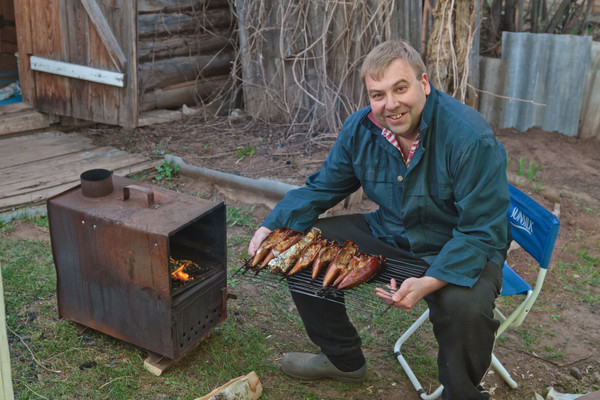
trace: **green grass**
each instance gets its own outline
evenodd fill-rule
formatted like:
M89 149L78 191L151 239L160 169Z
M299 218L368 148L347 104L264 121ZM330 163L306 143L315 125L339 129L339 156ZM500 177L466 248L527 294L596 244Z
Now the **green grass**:
M227 207L226 223L230 227L236 226L253 228L257 226L257 222L252 215L252 213L256 206L255 204L248 207Z
M320 387L289 379L280 373L278 360L283 349L290 350L290 343L280 333L297 332L298 337L303 335L302 323L292 307L289 293L283 288L276 290L259 286L260 301L247 299L231 300L228 304L229 318L213 330L196 351L191 352L158 377L151 374L142 366L147 353L142 349L89 328L82 331L70 321L59 318L56 303L56 277L49 240L4 240L14 230L10 224L5 224L0 249L14 392L18 399L196 399L233 378L255 371L265 382L264 399L323 399ZM227 238L231 248L246 246L251 234L248 227L237 235ZM325 386L339 393L355 393L356 386L326 381ZM230 254L231 275L240 259L240 251ZM47 219L39 219L32 222L47 229ZM241 224L239 214L245 215L240 208L235 214L236 224ZM240 284L239 280L229 277L228 282L235 282L231 290ZM366 383L359 391L369 392Z
M577 262L569 263L559 261L555 270L557 274L560 274L561 278L562 288L568 292L593 306L597 306L600 302L600 294L597 289L600 283L600 271L597 269L600 264L600 258L591 254L594 251L590 247L585 246L577 248L569 248L569 251L576 255ZM596 244L596 252L600 249L600 245Z
M191 399L210 392L218 382L223 383L234 377L245 374L252 370L272 373L275 368L273 351L265 344L266 336L258 330L233 317L217 327L206 340L200 351L181 360L161 377L155 377L143 368L144 351L112 337L90 329L81 332L70 322L58 318L55 300L56 279L49 240L19 240L15 241L1 240L0 245L0 260L2 267L14 389L18 399L60 398L95 399L170 398Z
M247 245L258 223L252 216L253 206L237 207L227 205L228 243L228 292L238 295L238 299L228 301L228 319L213 330L197 349L180 360L159 377L150 374L142 365L147 353L139 348L91 329L81 331L71 322L58 317L55 293L56 279L49 240L5 240L14 230L13 223L0 224L0 262L2 267L13 384L18 399L195 399L234 378L256 370L265 390L261 399L371 399L380 390L388 391L411 387L393 353L394 343L424 310L426 305L421 301L411 314L393 308L382 316L350 308L349 315L363 339L363 346L373 368L364 384L350 385L328 381L306 383L288 378L279 371L279 359L285 351L317 351L307 338L301 321L286 289L256 286L254 296L245 296L245 285L253 285L232 276L247 255ZM570 252L572 263L557 262L548 273L557 276L553 284L561 287L547 289L567 291L574 300L570 305L584 309L598 307L597 287L600 282L598 267L599 243L589 243L585 232L579 232L563 250ZM498 340L499 349L521 349L557 363L570 361L561 346L551 344L558 339L553 324L562 324L559 307L544 290L532 312L545 313L549 316L542 324L533 324L526 320L523 326ZM403 353L426 388L437 386L436 343L431 332L431 325L427 323L403 346ZM27 222L45 229L49 228L45 218L37 218ZM517 302L508 298L499 300L503 308L514 306Z

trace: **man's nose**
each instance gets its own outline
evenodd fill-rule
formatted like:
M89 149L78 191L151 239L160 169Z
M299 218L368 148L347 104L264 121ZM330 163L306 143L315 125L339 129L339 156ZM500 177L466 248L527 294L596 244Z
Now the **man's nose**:
M400 101L399 100L394 94L391 94L386 97L386 108L389 110L391 110L396 109Z

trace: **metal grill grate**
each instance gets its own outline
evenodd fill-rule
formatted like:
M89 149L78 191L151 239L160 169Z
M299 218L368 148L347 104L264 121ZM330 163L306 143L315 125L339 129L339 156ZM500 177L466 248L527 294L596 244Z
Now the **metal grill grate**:
M299 273L287 278L269 272L265 269L257 273L256 271L243 266L236 271L233 276L243 280L276 288L288 286L290 291L321 298L337 303L344 304L349 307L379 315L383 315L388 309L388 305L375 295L375 288L387 285L393 277L399 285L406 279L412 277L421 277L428 267L399 260L386 259L386 263L370 282L359 285L353 289L341 291L330 287L322 288L323 272L313 281L311 275L311 268L307 268Z

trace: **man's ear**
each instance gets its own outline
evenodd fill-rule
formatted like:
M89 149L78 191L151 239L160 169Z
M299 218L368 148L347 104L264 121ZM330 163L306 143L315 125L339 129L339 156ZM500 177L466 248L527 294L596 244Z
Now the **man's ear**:
M422 73L421 82L424 91L426 95L429 95L431 92L431 88L428 77L426 73Z

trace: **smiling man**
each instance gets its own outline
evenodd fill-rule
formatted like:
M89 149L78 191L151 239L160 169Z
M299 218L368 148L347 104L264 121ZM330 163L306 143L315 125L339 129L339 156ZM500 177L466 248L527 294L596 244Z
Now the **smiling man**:
M510 237L506 215L509 203L508 185L506 179L506 155L485 119L473 109L434 88L428 79L424 64L418 52L407 43L400 41L380 44L365 58L361 72L371 105L348 117L320 170L308 178L304 187L288 192L264 221L251 240L248 251L251 257L270 230L285 226L302 231L317 225L325 238L342 242L351 238L364 251L418 264L427 268L424 277L406 279L400 286L392 279L387 290L377 290L377 296L403 310L411 310L423 298L430 308L430 317L439 346L438 369L440 382L444 385L443 399L489 399L479 385L490 364L498 321L493 316L494 303L501 290L503 264ZM347 382L358 382L367 378L367 364L361 348L361 339L348 317L344 306L318 298L291 292L310 339L320 348L321 354L297 353L284 354L281 368L286 374L299 379L329 378ZM379 205L379 209L369 214L355 214L319 219L319 215L361 187L368 197Z

